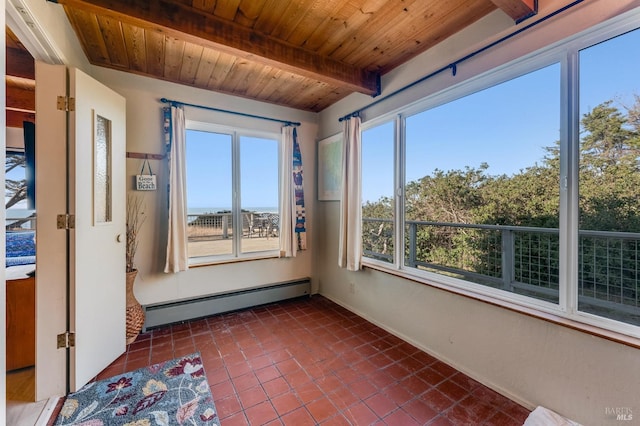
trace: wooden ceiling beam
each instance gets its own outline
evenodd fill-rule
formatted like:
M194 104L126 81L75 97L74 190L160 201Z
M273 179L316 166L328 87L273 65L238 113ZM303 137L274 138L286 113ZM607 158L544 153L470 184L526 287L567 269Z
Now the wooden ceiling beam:
M35 66L33 57L25 50L7 47L6 50L6 74L13 76L31 79L35 79Z
M509 16L517 23L518 23L527 18L536 14L538 10L538 0L491 0L494 4Z
M35 94L34 90L7 85L6 90L6 108L24 111L33 112L35 111Z
M6 127L22 128L25 121L31 122L35 122L35 113L31 112L22 111L18 111L7 109L6 112Z
M279 68L295 74L369 95L379 95L379 75L373 72L358 68L266 35L174 0L56 0L64 6L118 19L125 23L141 27L149 31L162 33L166 35L218 50L248 60Z

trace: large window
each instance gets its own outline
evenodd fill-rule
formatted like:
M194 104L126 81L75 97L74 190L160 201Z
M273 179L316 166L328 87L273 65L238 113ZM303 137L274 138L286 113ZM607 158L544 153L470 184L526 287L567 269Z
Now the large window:
M405 193L404 202L405 248L404 265L513 292L526 293L534 297L558 301L558 276L559 174L558 163L551 158L559 140L560 65L554 64L406 118Z
M278 173L279 142L276 135L258 135L240 132L198 123L189 123L186 137L187 159L188 253L193 262L197 263L235 258L244 258L271 254L279 248Z
M636 336L640 322L640 206L638 199L640 184L640 58L630 54L640 43L640 29L612 37L611 31L625 31L620 27L600 28L601 40L590 34L588 43L576 39L531 58L434 95L405 110L363 125L362 171L364 263L390 269L409 276L527 306Z

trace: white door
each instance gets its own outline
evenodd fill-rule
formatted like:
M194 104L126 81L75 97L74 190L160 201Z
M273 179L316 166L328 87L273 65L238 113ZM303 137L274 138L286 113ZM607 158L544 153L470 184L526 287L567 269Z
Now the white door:
M125 351L126 332L125 223L126 200L125 175L125 151L126 129L125 98L78 70L69 69L70 96L75 99L75 112L70 112L70 163L75 165L75 170L71 170L70 210L75 213L75 228L70 231L71 296L71 331L75 332L75 346L71 351L71 389L75 390L85 384Z
M36 390L37 399L64 394L67 374L71 391L77 390L125 351L125 99L78 70L36 62L36 191L38 223L37 234L37 294L36 319L37 327ZM69 349L69 371L66 370L67 349L56 349L56 335L66 331L67 323L69 331L75 334L75 346ZM56 97L67 93L64 84L69 81L68 94L75 102L74 110L66 113L56 109ZM66 212L74 216L75 224L70 230L57 229L55 216ZM69 316L65 315L68 294ZM65 376L64 383L60 383L61 374ZM67 276L69 283L68 293L66 286ZM65 256L67 244L69 256Z

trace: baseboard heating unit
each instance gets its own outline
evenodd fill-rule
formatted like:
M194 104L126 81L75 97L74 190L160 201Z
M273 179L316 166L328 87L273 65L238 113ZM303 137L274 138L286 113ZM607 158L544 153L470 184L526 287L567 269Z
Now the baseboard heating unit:
M146 317L143 331L160 326L213 315L257 306L312 294L310 278L305 278L298 280L237 291L166 303L152 304L144 306Z

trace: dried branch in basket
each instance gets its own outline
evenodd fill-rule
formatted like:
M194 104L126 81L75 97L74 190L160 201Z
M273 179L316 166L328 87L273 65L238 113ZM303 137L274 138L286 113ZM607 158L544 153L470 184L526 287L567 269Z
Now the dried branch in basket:
M129 194L127 197L126 218L126 272L131 272L135 270L134 260L138 245L138 237L140 229L145 220L143 200L140 195Z

